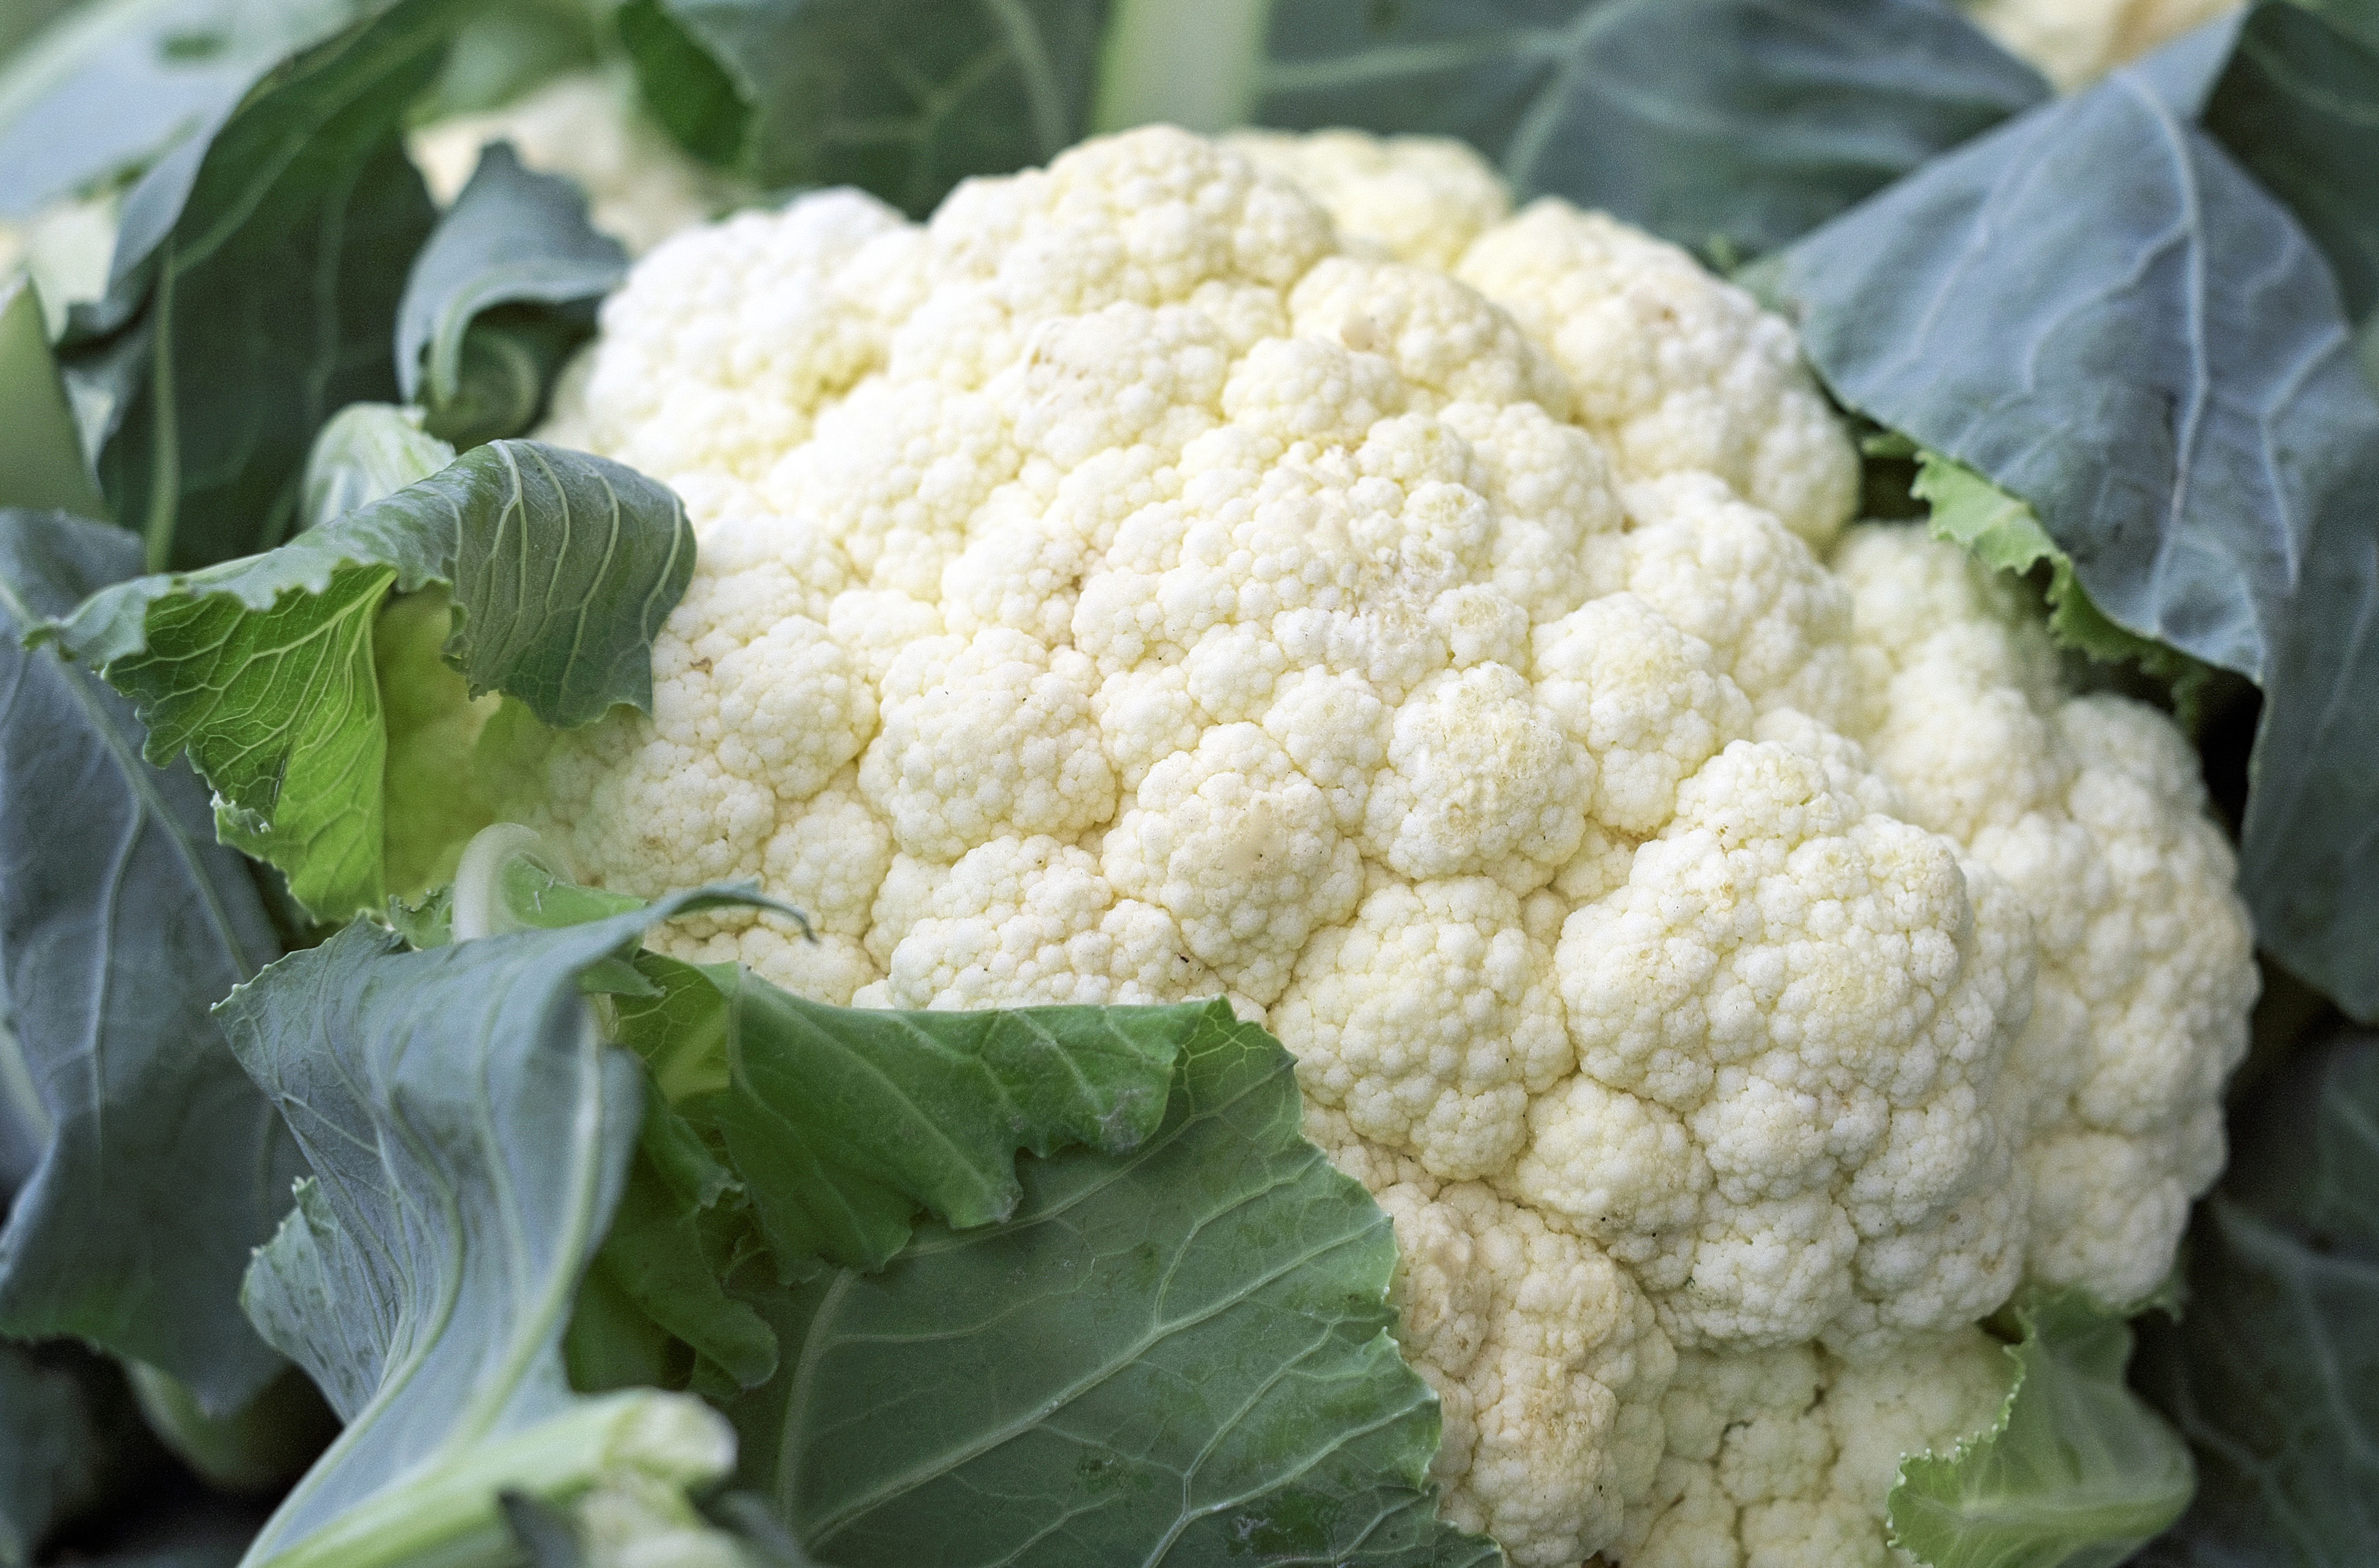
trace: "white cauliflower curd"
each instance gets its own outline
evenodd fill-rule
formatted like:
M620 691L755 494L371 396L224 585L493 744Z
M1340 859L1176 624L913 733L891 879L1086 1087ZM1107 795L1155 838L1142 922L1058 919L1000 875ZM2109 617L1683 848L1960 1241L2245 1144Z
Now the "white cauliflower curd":
M2060 690L2059 656L2018 593L1907 527L1850 528L1858 462L1781 322L1669 245L1553 200L1509 215L1485 170L1450 146L1248 139L1232 147L1155 127L1084 144L1041 171L966 183L921 227L861 194L829 190L669 239L614 296L563 429L679 488L699 530L697 574L656 646L653 717L623 715L513 758L527 782L509 812L564 847L588 879L637 894L741 877L810 912L815 944L776 916L715 915L664 940L819 998L908 1008L1231 997L1297 1055L1313 1136L1395 1216L1407 1350L1443 1397L1449 1514L1496 1534L1522 1566L1885 1564L1882 1505L1898 1457L1984 1426L2005 1388L2004 1359L1976 1324L2029 1279L2133 1300L2166 1273L2187 1207L2223 1158L2216 1091L2242 1049L2254 982L2246 920L2182 737L2145 706Z
M2241 0L1962 0L1974 21L2010 52L2029 62L2062 91L2072 91L2092 82L2108 71L2240 6Z

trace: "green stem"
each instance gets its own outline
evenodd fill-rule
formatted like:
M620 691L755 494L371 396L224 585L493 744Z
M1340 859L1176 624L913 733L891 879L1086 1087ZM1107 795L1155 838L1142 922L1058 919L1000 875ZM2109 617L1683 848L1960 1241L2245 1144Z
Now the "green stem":
M1104 42L1092 128L1100 134L1153 122L1169 122L1198 132L1215 132L1249 122L1258 102L1272 0L1118 0Z
M516 1568L523 1556L503 1519L499 1495L514 1491L565 1506L618 1473L640 1474L681 1488L711 1482L732 1465L732 1439L721 1418L693 1396L638 1390L575 1402L566 1411L513 1435L471 1446L427 1471L403 1479L286 1549L244 1559L242 1568ZM268 1524L263 1539L280 1533Z
M169 568L179 503L178 414L173 368L173 304L175 267L174 240L169 235L160 248L151 357L155 435L151 481L144 534L147 570L159 573Z

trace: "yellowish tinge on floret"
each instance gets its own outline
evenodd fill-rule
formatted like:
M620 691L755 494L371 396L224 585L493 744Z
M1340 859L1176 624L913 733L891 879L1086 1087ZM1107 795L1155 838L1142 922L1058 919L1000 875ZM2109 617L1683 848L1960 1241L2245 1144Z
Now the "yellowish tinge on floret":
M1403 1240L1406 1349L1444 1403L1447 1507L1528 1568L1568 1568L1609 1547L1633 1568L1724 1563L1884 1562L1882 1447L1956 1436L1963 1415L1872 1370L1899 1365L1962 1390L1976 1323L2028 1278L2136 1297L2168 1268L2186 1204L2219 1164L2218 1084L2241 1048L2254 977L2228 855L2170 723L2119 698L2066 694L2045 632L1957 550L1904 529L1849 528L1857 458L1780 321L1671 246L1554 202L1510 217L1463 183L1467 155L1335 139L1226 147L1159 127L1088 143L1034 172L964 184L924 226L851 192L825 192L673 237L614 295L563 426L681 490L702 544L694 584L655 645L656 706L524 752L518 812L600 884L640 894L739 876L810 912L814 945L768 914L713 913L662 939L827 999L906 1007L1228 997L1298 1054L1312 1136L1383 1198ZM1830 1425L1871 1386L1882 1439ZM1417 183L1437 192L1401 231L1381 203Z
M2040 70L2059 90L2074 91L2090 84L2108 71L2240 6L2240 0L1962 0L1972 18L1999 43Z

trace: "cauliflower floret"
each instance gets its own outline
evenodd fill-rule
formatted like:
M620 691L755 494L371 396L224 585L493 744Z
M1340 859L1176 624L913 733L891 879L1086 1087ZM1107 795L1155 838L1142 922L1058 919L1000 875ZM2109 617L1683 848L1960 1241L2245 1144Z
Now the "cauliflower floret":
M634 78L627 74L588 70L563 74L501 109L439 119L412 133L408 149L440 205L452 202L477 164L481 149L489 142L508 139L529 169L569 175L586 192L592 224L639 256L676 233L704 221L726 203L731 193L719 177L690 158L642 108Z
M1903 1454L1944 1451L1994 1421L2011 1381L2012 1367L1999 1343L1975 1328L1904 1342L1890 1357L1853 1361L1804 1345L1741 1353L1680 1352L1662 1405L1665 1445L1649 1494L1634 1504L1610 1557L1630 1568L1897 1568L1908 1560L1887 1543L1883 1505Z
M1508 310L1572 378L1579 422L1604 440L1623 477L1641 480L1687 471L1716 476L1812 544L1822 545L1848 519L1856 500L1857 456L1800 359L1791 329L1741 290L1711 277L1685 251L1597 213L1546 197L1478 238L1455 269L1455 275Z
M1511 200L1501 178L1468 144L1446 139L1414 136L1380 137L1343 128L1303 135L1246 128L1225 135L1221 143L1296 185L1326 208L1349 250L1375 250L1395 259L1449 271L1476 235L1508 215Z
M2077 90L2119 66L2237 8L2242 0L1962 0L1973 20L2004 47L2032 64L2063 91Z
M1369 175L1300 192L1298 142L1260 142L1259 159L1161 127L1083 145L1041 171L962 185L923 228L851 192L821 192L671 239L609 301L575 418L600 450L651 468L685 493L702 542L696 579L656 645L656 708L542 742L515 814L553 836L592 880L639 893L738 875L814 912L815 947L773 916L709 914L669 939L815 995L873 1006L1150 1002L1225 994L1296 1054L1313 1136L1396 1217L1407 1352L1443 1402L1448 1509L1497 1533L1521 1568L1567 1568L1609 1547L1650 1564L1874 1556L1890 1454L1963 1431L1963 1405L1829 1426L1884 1369L1965 1366L1979 1321L2029 1277L2134 1297L2168 1263L2180 1212L2220 1161L2217 1101L2255 984L2228 860L2169 722L2119 698L2068 696L2037 618L1950 550L1902 529L1850 530L1854 454L1778 321L1668 246L1553 203L1503 220L1471 203L1467 246L1362 245ZM1324 159L1441 172L1464 158L1332 142ZM1663 1397L1678 1353L1716 1381L1701 1405ZM1732 1458L1697 1409L1754 1408ZM1914 1383L1867 1403L1909 1411L1939 1391Z
M1340 1112L1309 1111L1308 1135L1372 1190L1395 1225L1399 1255L1393 1297L1401 1315L1401 1345L1442 1401L1443 1437L1432 1475L1446 1485L1443 1511L1463 1527L1493 1533L1513 1562L1545 1568L1575 1564L1617 1537L1626 1508L1648 1493L1661 1450L1659 1396L1669 1381L1676 1355L1627 1272L1593 1246L1479 1182L1443 1182L1416 1163L1361 1139Z

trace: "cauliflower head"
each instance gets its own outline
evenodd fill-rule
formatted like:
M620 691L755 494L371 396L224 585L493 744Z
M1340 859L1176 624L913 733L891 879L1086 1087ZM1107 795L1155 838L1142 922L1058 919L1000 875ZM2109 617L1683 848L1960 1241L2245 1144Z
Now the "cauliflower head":
M2238 8L2242 0L1962 0L1972 19L2007 50L2033 65L2061 91L2074 91L2129 61Z
M2035 610L1955 550L1902 527L1850 527L1858 463L1782 323L1666 244L1552 199L1509 214L1485 169L1446 144L1250 138L1220 145L1160 127L1084 144L1040 170L962 185L922 227L859 193L829 190L670 238L613 296L564 428L679 488L699 530L697 574L655 646L655 708L522 748L509 812L567 849L586 878L635 894L741 877L810 912L814 943L771 914L713 914L663 940L831 1001L906 1008L1229 997L1297 1055L1312 1136L1395 1216L1407 1349L1443 1402L1448 1509L1538 1568L1611 1550L1628 1564L1801 1563L1792 1521L1823 1519L1844 1562L1883 1561L1884 1449L1982 1424L2003 1385L1974 1327L2028 1279L2134 1299L2165 1274L2187 1206L2223 1156L2216 1103L2255 988L2246 922L2182 738L2138 704L2069 692Z

